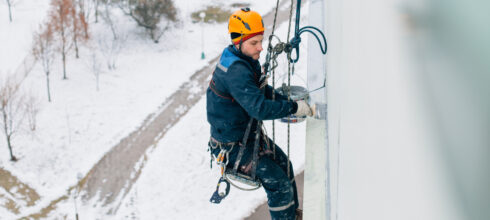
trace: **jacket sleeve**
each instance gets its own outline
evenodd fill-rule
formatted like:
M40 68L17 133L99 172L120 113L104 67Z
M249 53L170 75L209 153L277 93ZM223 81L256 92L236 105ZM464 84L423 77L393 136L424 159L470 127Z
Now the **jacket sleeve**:
M271 99L272 99L272 94L273 90L272 86L268 85L267 85L265 89L266 89L266 98ZM275 93L275 100L288 100L287 96L284 96L276 92Z
M296 103L283 100L276 100L274 101L267 99L263 92L255 84L252 71L244 64L236 62L228 68L227 75L224 79L226 87L231 95L250 116L258 120L267 120L281 118L290 114L296 112L297 107Z

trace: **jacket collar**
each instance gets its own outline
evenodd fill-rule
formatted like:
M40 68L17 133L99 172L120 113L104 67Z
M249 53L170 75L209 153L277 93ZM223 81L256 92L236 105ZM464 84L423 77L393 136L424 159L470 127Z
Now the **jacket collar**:
M260 71L260 62L248 56L247 56L237 49L236 48L234 45L229 45L228 48L228 50L238 57L247 62L255 69L256 72L258 68L259 73Z

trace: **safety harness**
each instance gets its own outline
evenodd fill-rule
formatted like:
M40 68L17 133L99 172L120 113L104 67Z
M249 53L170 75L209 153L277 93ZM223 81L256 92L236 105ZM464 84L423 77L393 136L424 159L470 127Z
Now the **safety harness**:
M262 135L262 121L250 117L248 124L241 142L232 142L226 143L220 142L211 137L209 143L209 148L208 149L211 153L211 169L212 167L212 161L216 160L218 166L220 166L221 176L219 180L215 191L211 197L210 202L219 204L229 193L230 189L230 184L242 190L250 191L255 190L261 187L261 182L256 176L256 170L259 153L260 143L261 138L264 138L265 147L269 148L269 144L265 135ZM246 165L239 171L239 166L245 150L247 146L248 139L250 135L251 129L254 121L257 121L256 132L251 163ZM234 100L230 94L219 90L216 87L216 82L212 79L210 82L209 87L216 95L222 98ZM229 154L237 144L240 147L233 169L230 171L226 169L229 162ZM267 79L261 77L259 81L260 88L263 93L266 83L262 83ZM232 182L236 181L251 187L252 188L244 188ZM219 148L220 152L216 158L212 153L212 150ZM221 190L221 184L225 182L225 190Z

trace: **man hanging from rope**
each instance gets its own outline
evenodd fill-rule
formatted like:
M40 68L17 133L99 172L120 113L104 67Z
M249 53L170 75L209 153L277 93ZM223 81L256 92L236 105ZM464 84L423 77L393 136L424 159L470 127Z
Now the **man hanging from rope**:
M262 17L256 12L246 8L235 12L230 16L228 28L233 43L225 48L214 72L207 93L207 118L211 128L211 136L209 144L212 153L218 160L220 153L227 152L220 161L226 160L226 168L233 169L239 173L251 176L261 183L267 193L269 209L272 219L296 219L298 205L298 198L292 165L285 154L262 130L262 120L271 120L293 115L300 117L313 116L313 109L304 101L288 101L287 97L276 94L272 100L273 88L267 84L267 79L261 70L261 66L258 60L263 49L262 44L264 29Z

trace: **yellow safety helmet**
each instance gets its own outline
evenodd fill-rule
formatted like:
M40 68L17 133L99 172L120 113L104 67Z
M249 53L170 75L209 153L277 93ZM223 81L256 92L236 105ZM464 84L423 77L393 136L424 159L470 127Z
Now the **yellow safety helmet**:
M235 45L257 35L263 34L265 29L262 18L260 14L254 11L252 11L248 8L243 8L236 11L231 15L229 19L228 30L231 35L232 40Z

